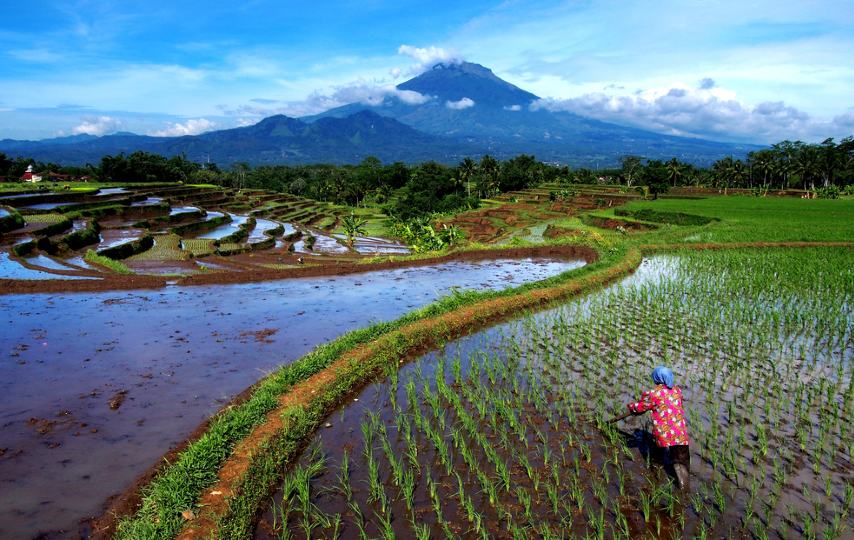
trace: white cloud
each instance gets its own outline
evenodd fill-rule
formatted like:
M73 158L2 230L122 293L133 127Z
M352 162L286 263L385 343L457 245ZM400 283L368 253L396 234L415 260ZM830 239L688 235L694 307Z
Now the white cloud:
M431 96L426 96L414 91L397 89L394 85L360 81L346 86L337 87L331 95L324 97L328 100L342 104L352 103L356 102L373 106L381 105L387 97L396 97L406 104L415 105L424 103L430 100Z
M504 109L505 110L516 112L521 111L522 108L521 105L516 104L516 105L509 106L505 106Z
M425 103L433 98L430 96L422 94L415 91L407 90L401 90L394 88L394 95L403 102L410 105L416 105Z
M626 93L614 93L610 91L591 92L566 100L542 99L530 105L535 110L566 111L602 120L675 135L694 136L715 139L755 142L772 142L787 138L810 140L843 134L846 124L850 125L854 115L841 115L830 121L819 120L800 110L781 101L767 101L752 105L738 98L735 92L716 86L711 79L703 79L698 89L681 84Z
M92 117L84 118L82 123L72 128L70 132L74 135L85 134L98 136L114 132L120 129L122 125L121 120L108 116Z
M459 63L463 61L462 56L454 50L433 46L421 48L403 44L398 49L398 54L408 56L414 59L417 63L412 70L413 73L419 73L434 66L439 63Z
M450 109L455 110L461 110L469 108L475 106L475 101L467 97L464 97L457 101L446 101L445 106Z
M173 123L164 129L149 133L154 136L165 137L171 137L191 135L196 135L214 129L218 124L205 118L200 118L196 119L190 119L183 123Z
M433 96L421 94L415 91L397 89L395 85L379 81L357 81L350 84L331 88L331 92L326 93L318 91L311 93L305 100L297 101L292 101L261 99L256 98L251 100L252 104L239 106L235 108L223 108L224 112L229 115L261 117L279 114L295 117L307 116L352 103L358 103L369 106L381 106L390 98L395 98L406 105L419 105L431 100Z

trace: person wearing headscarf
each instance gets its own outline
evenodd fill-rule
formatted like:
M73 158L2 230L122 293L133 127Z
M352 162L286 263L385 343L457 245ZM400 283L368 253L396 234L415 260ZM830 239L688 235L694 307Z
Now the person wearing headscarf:
M652 389L642 393L640 400L626 405L632 414L641 414L647 411L652 411L653 429L653 436L657 445L669 453L680 488L688 488L690 464L689 440L683 405L682 390L674 385L674 374L668 367L660 366L654 369L652 373L652 380L656 386Z

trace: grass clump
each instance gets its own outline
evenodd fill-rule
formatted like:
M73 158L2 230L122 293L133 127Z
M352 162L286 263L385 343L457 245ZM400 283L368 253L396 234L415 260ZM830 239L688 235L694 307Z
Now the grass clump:
M183 249L190 252L195 257L201 257L213 254L216 248L215 239L194 238L192 239L186 239L182 240Z
M52 224L61 222L67 219L64 215L57 213L46 213L44 214L34 214L26 215L25 219L27 223L39 223Z
M155 235L153 246L149 249L133 256L127 259L133 261L173 261L186 260L191 257L191 253L181 249L181 237L175 234Z
M116 273L123 274L131 274L134 272L121 262L102 255L99 255L94 251L90 249L85 253L84 260L87 262L95 264L108 269Z

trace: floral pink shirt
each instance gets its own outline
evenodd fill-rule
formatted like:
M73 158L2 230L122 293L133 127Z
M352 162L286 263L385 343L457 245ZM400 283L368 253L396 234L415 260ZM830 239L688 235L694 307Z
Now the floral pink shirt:
M651 390L643 392L640 401L628 405L629 410L634 413L641 413L651 410L653 422L653 435L659 447L668 447L678 445L689 445L689 440L683 407L683 403L681 390L677 387L671 389L662 384L657 386Z

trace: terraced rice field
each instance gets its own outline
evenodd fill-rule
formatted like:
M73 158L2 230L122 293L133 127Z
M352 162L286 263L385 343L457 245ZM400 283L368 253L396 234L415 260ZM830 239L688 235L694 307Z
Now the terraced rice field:
M189 274L223 268L221 257L237 257L238 264L227 267L232 271L250 271L255 268L270 270L275 265L297 264L299 256L332 254L355 256L380 252L408 253L407 248L386 239L359 241L351 251L345 241L329 234L337 227L344 210L328 204L288 195L249 190L241 191L175 185L150 187L141 186L106 188L89 192L53 192L0 196L0 203L8 204L6 212L20 212L24 216L19 226L0 237L0 248L11 252L10 264L14 264L16 255L40 251L66 258L80 258L88 248L119 260L128 259L131 269L138 273L161 274L165 271ZM149 232L155 236L154 245L127 246L121 250L103 251L140 238ZM99 271L110 273L105 268L88 268L80 276L96 277ZM195 259L213 257L209 265L197 265ZM173 265L174 261L185 261L178 269ZM46 275L55 269L43 268ZM82 228L83 233L68 237ZM26 246L14 248L17 243Z
M660 256L646 261L635 276L594 296L449 344L442 352L427 355L362 391L330 417L293 469L289 470L255 532L256 538L324 537L329 538L778 538L842 538L850 536L854 469L851 419L854 401L854 252L828 249L727 251ZM670 466L651 441L649 419L641 416L614 426L605 422L650 387L653 366L670 365L684 394L691 440L692 485L682 492L672 483Z
M852 532L854 373L854 263L851 202L729 197L639 201L637 193L613 187L551 185L503 195L480 208L438 221L459 226L471 241L514 244L501 252L475 245L447 254L398 259L374 254L407 254L407 247L374 233L382 216L369 207L357 210L372 226L349 247L340 219L350 210L289 195L178 185L0 196L0 271L7 317L4 405L4 439L0 443L0 531L7 536L91 536L104 527L119 538L227 537L286 538L846 538ZM691 443L692 485L677 489L669 457L652 442L648 417L607 422L651 386L650 370L660 364L671 366L684 395ZM261 378L253 387L190 437L193 428ZM634 275L601 291L596 288L636 269L644 252L647 257ZM156 458L183 440L189 446L161 461ZM103 502L130 485L108 512ZM511 291L480 293L455 287L496 291L539 280ZM130 482L154 464L141 485ZM493 328L444 343L495 323ZM712 251L681 251L685 245Z

